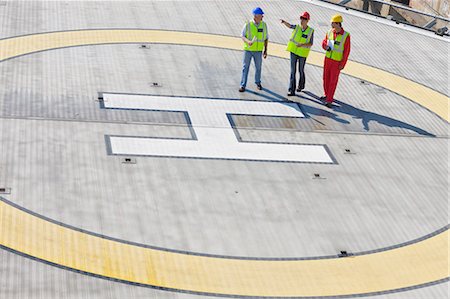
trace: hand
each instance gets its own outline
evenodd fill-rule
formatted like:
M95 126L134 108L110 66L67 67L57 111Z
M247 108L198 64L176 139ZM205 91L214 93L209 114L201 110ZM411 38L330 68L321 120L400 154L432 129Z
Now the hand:
M297 43L296 45L297 47L301 47L305 44L299 43Z
M281 23L284 24L286 22L282 19L280 19Z
M267 57L267 53L265 50L263 53L263 58L266 59Z
M247 44L250 46L252 46L253 42L252 40L248 40Z
M327 51L331 51L331 47L327 47L326 50Z
M344 67L341 63L339 66L339 70L343 70L344 68Z

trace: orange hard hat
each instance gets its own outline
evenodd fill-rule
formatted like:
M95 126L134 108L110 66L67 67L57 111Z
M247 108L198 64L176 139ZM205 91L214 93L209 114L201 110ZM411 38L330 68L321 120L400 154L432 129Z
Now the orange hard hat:
M310 20L310 16L308 12L304 11L306 12L303 12L300 16L300 18L303 18L307 20Z

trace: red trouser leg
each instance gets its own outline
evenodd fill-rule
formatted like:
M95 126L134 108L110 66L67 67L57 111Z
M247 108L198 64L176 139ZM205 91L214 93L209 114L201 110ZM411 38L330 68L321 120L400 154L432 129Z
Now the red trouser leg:
M327 80L326 101L330 103L333 102L334 96L335 91L338 83L339 74L340 74L339 66L340 62L330 59L325 58L328 65L328 70L327 74L328 76Z
M323 78L323 82L324 96L326 97L328 93L329 75L329 59L325 58L324 61Z

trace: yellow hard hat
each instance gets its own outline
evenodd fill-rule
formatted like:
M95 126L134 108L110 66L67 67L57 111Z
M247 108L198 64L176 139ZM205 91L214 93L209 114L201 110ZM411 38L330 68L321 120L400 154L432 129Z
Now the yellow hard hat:
M331 19L331 22L342 23L343 21L343 19L341 15L339 14L334 15Z

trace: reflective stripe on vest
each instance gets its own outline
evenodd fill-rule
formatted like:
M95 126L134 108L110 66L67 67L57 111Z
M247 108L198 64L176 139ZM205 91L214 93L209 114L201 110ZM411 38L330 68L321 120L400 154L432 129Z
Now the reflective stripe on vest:
M253 46L250 46L246 43L244 43L244 50L251 51L263 51L264 47L264 43L267 38L267 27L266 23L262 21L260 22L259 26L255 26L257 25L252 21L248 21L246 25L246 35L245 37L250 40L253 40L254 36L256 38L255 39L252 45ZM259 29L260 31L257 30Z
M346 39L349 35L349 33L345 31L343 35L338 34L336 35L336 39L334 39L334 35L332 30L329 30L327 35L329 40L333 41L334 46L332 50L326 52L326 57L336 61L342 61L343 57L344 47Z
M286 50L299 56L304 57L308 57L310 51L310 47L297 47L296 43L303 43L301 44L309 43L312 35L314 31L315 30L310 27L306 27L308 28L304 31L301 30L301 25L296 25L296 27L293 32L287 46Z

